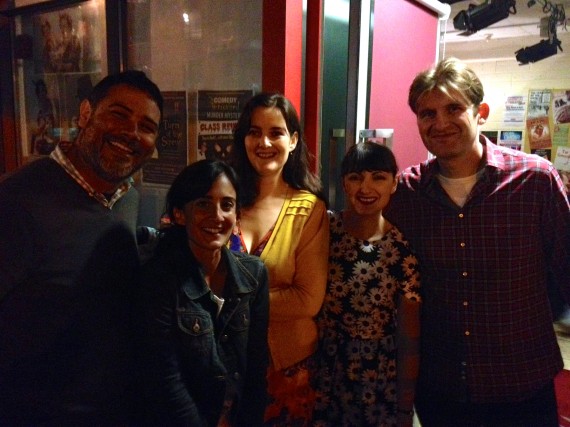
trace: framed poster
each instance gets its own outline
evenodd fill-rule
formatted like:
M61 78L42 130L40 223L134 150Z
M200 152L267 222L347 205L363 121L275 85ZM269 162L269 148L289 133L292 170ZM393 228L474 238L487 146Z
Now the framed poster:
M16 110L19 116L20 152L21 158L25 161L28 157L49 155L58 143L64 148L73 141L78 131L77 124L80 103L88 94L93 86L107 73L106 44L105 2L100 0L87 0L68 7L42 13L30 13L16 18L15 74L16 78L15 96Z
M187 164L188 152L187 105L187 99L186 92L182 91L161 92L164 100L163 115L160 126L159 135L156 142L156 148L152 157L149 161L143 168L143 182L146 183L170 185L174 179Z
M233 131L242 110L246 103L253 94L251 90L224 91L204 90L200 90L197 95L198 99L198 130L197 159L214 159L226 161L230 157L233 147Z
M513 149L518 150L522 150L523 134L523 130L502 130L500 133L500 137L498 143L499 145L507 147Z

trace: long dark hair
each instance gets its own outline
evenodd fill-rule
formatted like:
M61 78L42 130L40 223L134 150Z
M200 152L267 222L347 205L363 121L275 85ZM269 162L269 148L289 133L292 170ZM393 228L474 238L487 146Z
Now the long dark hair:
M258 195L258 188L259 176L248 159L245 144L245 139L250 129L252 114L256 108L279 108L284 118L289 134L292 135L296 132L298 136L298 141L296 147L291 153L283 169L283 178L291 187L308 191L325 200L320 179L310 171L310 162L311 156L305 143L299 119L295 108L286 97L278 93L259 93L251 98L244 107L234 130L234 144L231 163L237 172L242 184L242 205L247 207L253 205Z
M205 196L220 175L225 175L229 180L233 186L236 192L236 209L239 213L240 195L240 188L238 179L236 173L231 166L224 162L216 160L205 160L198 161L187 166L177 175L167 193L166 200L166 213L169 217L172 224L174 224L174 209L183 209L185 205L189 202Z

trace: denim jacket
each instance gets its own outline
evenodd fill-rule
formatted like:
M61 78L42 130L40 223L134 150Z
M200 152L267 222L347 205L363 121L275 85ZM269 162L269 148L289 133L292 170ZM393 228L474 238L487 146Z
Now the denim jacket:
M199 266L187 245L185 230L169 230L157 249L156 254L143 268L143 305L146 321L146 332L143 337L143 364L149 411L154 414L151 422L162 425L217 426L225 402L232 401L232 406L227 416L232 426L251 426L262 425L266 399L266 371L268 363L267 332L269 311L267 270L259 258L223 249L223 258L227 267L227 276L223 296L224 302L220 312L211 291L204 281Z

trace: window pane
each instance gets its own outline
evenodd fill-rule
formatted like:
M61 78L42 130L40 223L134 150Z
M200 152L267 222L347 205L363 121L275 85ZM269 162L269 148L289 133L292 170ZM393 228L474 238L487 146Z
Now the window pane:
M165 91L181 90L194 91L203 89L214 90L255 90L261 86L262 10L262 0L128 0L128 67L143 70Z

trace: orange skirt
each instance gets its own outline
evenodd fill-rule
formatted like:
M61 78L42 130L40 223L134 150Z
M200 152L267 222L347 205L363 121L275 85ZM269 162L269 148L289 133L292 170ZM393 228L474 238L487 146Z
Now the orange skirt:
M267 380L268 384L269 403L265 412L265 426L283 426L300 427L309 426L311 422L316 397L315 392L311 386L312 376L314 372L314 363L312 357L310 357L301 361L296 364L282 370L274 370L271 366L268 370Z

